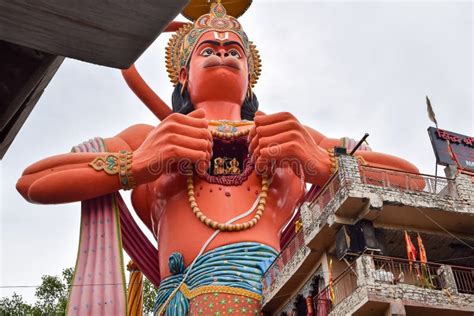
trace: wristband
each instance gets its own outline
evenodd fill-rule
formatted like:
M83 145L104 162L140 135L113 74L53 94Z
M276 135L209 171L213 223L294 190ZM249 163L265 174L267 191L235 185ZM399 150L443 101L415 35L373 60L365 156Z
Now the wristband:
M136 185L131 170L131 166L133 154L134 153L123 150L116 154L108 154L104 156L100 156L95 158L89 165L96 171L103 171L110 175L114 175L118 174L120 183L123 190L128 190L133 189Z

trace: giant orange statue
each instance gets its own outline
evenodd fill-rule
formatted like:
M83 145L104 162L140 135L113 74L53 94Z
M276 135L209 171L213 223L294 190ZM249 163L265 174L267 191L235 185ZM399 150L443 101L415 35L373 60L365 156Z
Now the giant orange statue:
M341 140L327 138L319 132L303 125L290 113L265 114L258 111L258 100L252 89L260 75L260 60L256 48L248 39L237 19L227 14L222 3L213 3L210 12L196 19L193 24L171 24L169 30L177 29L167 49L167 64L171 81L175 85L172 114L138 77L134 67L124 72L129 84L163 121L158 126L136 125L128 128L114 137L101 140L97 148L88 152L76 152L51 157L33 164L25 170L17 185L19 192L29 201L36 203L63 203L88 200L124 189L133 189L132 200L135 211L157 239L159 252L158 258L161 281L155 312L171 315L208 315L223 311L243 315L259 313L261 289L260 281L265 265L279 253L281 232L305 193L305 182L323 186L334 170L328 151L341 144ZM367 165L417 172L417 168L403 159L362 149L356 153Z

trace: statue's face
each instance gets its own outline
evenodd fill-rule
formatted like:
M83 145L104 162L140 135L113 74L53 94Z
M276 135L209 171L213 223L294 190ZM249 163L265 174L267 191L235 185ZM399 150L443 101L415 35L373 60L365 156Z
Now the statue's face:
M239 104L243 104L245 98L248 85L249 76L247 59L242 42L238 36L231 32L222 32L208 31L202 35L195 47L190 59L189 70L182 69L180 76L180 82L183 83L187 78L188 90L192 103L195 104L205 101L224 101L235 102Z

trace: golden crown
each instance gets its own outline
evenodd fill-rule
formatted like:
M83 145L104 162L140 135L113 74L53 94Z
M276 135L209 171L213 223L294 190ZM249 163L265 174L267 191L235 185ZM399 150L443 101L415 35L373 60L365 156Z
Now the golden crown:
M166 65L170 79L174 86L179 82L179 75L181 68L187 65L193 50L200 37L207 31L226 31L235 33L241 39L244 46L249 68L250 80L250 84L252 87L256 84L261 72L261 60L258 51L253 43L248 40L248 38L237 19L227 14L225 9L221 2L211 4L210 13L200 16L193 24L189 23L180 28L170 39L166 51Z

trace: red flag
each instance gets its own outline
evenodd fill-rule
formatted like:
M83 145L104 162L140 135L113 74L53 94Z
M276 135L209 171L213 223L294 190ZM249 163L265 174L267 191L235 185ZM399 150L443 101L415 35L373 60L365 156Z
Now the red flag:
M463 170L463 169L454 152L451 145L450 141L448 139L447 144L449 153L451 158L456 164L459 170Z
M418 233L417 238L418 246L419 250L420 260L422 263L427 263L427 260L426 251L424 246L420 235Z

